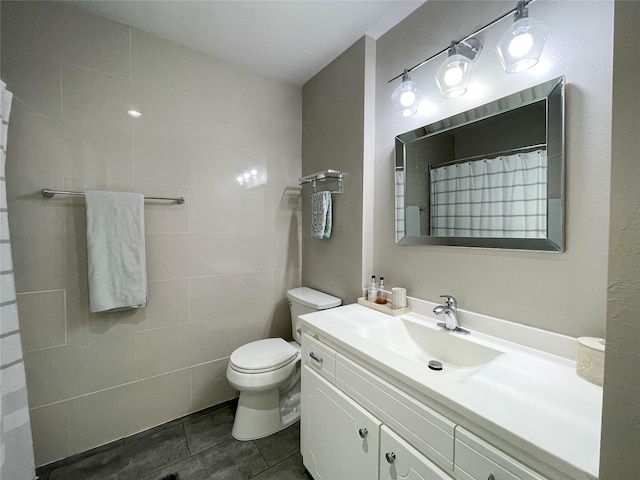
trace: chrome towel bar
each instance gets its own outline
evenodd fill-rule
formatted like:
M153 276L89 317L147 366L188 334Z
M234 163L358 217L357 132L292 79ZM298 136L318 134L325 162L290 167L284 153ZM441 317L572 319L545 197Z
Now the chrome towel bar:
M44 188L41 191L42 196L46 198L52 198L56 195L81 196L85 196L85 192L67 191L60 190L56 190ZM148 196L144 196L144 200L163 200L174 201L178 204L182 204L186 202L184 197L168 197Z

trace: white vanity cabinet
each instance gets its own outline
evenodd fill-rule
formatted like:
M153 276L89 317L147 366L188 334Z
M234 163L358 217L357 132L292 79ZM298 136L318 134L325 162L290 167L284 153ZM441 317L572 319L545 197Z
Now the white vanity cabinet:
M301 437L304 441L303 454L305 466L315 480L452 480L448 475L356 403L306 365L303 369L303 396Z
M358 398L358 402L343 392L351 393L349 389L340 389L336 384L337 364L358 367L315 338L305 334L303 338L301 449L305 466L315 480L451 480L451 477L389 428L379 418L400 418L408 422L408 431L432 433L436 443L444 442L443 450L453 452L453 423L443 425L450 432L444 433L429 420L435 421L429 412L423 411L417 403L413 405L408 398L398 397L398 392L383 393L377 385L372 384L373 391L361 390L370 400L392 410L386 414L371 408L365 409L359 402L369 408L369 403ZM373 379L362 375L365 371L358 371L353 378L353 387L357 388L361 383ZM347 375L343 373L344 380L351 381ZM375 411L376 417L369 412ZM426 431L423 425L429 425Z
M304 464L315 480L370 480L378 478L378 457L381 422L311 369L310 365L304 365L302 373L302 404L301 441Z
M482 480L544 480L546 479L452 421L381 378L362 365L321 342L318 336L305 333L303 339L301 449L305 466L315 480Z

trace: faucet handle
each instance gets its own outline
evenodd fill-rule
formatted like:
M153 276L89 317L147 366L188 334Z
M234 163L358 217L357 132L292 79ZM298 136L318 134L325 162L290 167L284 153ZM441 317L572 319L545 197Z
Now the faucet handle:
M454 310L454 311L457 310L457 301L454 296L446 295L440 295L440 299L441 297L445 302L447 306L448 307Z

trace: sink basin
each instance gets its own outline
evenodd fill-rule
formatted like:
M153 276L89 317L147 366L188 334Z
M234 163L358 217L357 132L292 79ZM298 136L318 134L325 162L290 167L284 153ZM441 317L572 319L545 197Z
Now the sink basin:
M354 332L367 340L407 358L427 364L429 360L439 360L445 367L454 367L454 369L479 367L491 361L504 352L476 342L473 337L473 333L468 336L448 331L431 323L406 316L382 322L378 322L359 328Z
M408 334L418 347L427 353L444 362L463 367L479 366L488 363L503 352L487 346L479 344L462 334L448 331L438 327L434 327L403 318L402 322Z

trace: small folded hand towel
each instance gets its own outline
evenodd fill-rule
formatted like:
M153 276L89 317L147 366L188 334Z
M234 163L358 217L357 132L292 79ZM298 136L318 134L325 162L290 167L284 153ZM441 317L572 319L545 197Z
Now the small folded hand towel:
M147 300L147 283L144 222L144 198L142 194L99 191L88 191L86 195L87 245L90 312L101 312L145 307Z
M324 238L330 238L332 226L332 202L331 193L327 191L323 191L312 194L311 201L311 233L313 238L323 239Z

